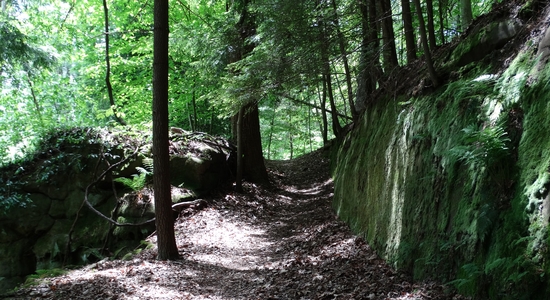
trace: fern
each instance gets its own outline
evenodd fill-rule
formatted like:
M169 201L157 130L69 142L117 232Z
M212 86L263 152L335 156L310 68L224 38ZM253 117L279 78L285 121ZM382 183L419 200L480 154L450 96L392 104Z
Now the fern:
M147 182L147 176L151 174L152 173L143 168L137 166L136 170L137 170L139 174L134 174L131 179L129 178L121 177L114 179L115 182L119 182L123 184L134 191L138 191L143 189L145 186Z
M474 126L472 125L462 129L464 135L462 139L463 144L453 147L449 152L450 156L460 161L464 161L470 168L474 168L478 166L483 167L487 167L496 162L497 162L508 154L508 144L510 140L507 135L507 134L501 125L490 126L481 130L476 130Z

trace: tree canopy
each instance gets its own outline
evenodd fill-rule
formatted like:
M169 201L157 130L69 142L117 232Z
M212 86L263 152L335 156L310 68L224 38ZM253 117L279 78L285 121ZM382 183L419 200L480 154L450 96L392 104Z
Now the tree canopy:
M398 69L419 59L429 58L430 51L448 42L466 30L474 18L487 12L498 0L451 0L427 1L321 0L292 1L288 0L171 0L169 16L169 122L170 126L226 136L235 135L230 120L241 108L252 103L258 107L263 155L270 159L291 158L320 147L330 139L343 133L345 126L357 120L370 101L370 95L381 87L382 81ZM0 39L3 45L0 52L0 160L2 164L26 157L42 133L61 127L86 126L120 126L120 119L128 126L151 128L153 43L153 1L136 2L115 0L98 1L34 0L9 1L2 0L0 16ZM419 29L425 23L427 47L422 47ZM247 21L254 26L239 26L246 5Z

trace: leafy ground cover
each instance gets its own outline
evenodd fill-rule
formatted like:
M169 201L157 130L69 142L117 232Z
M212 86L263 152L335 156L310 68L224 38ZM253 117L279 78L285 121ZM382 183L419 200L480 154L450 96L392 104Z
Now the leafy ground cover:
M410 277L391 268L360 238L352 234L347 226L337 218L331 208L333 185L329 175L328 160L321 150L290 161L267 161L272 183L268 188L246 183L244 194L225 193L206 199L207 206L191 207L181 212L176 222L176 239L181 258L175 261L159 261L155 259L156 248L152 246L127 260L104 260L60 276L42 279L34 285L0 297L7 299L465 299L452 293L444 286L433 282L413 283ZM157 238L153 235L147 240L154 245Z

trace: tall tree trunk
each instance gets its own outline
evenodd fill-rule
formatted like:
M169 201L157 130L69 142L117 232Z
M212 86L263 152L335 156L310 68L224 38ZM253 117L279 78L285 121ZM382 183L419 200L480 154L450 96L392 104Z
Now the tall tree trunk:
M271 147L273 138L274 126L275 115L276 115L274 111L276 110L273 108L272 116L270 122L270 132L268 138L267 152L267 156L268 160L271 159Z
M188 118L190 130L193 131L195 131L195 128L192 115L191 114L191 109L189 104L187 101L186 105Z
M327 145L328 143L328 119L326 109L326 84L323 75L322 82L323 88L322 93L318 91L320 104L321 115L322 117L321 130L323 141L323 145Z
M333 94L331 76L329 71L325 76L325 80L327 88L327 92L330 105L331 109L331 113L332 125L333 132L336 137L336 138L340 138L340 136L342 132L342 127L339 121L335 101Z
M312 112L311 114L311 109L310 109L306 107L308 114L307 121L308 119L308 127L307 125L308 136L307 141L309 141L310 152L312 152L313 151L312 146L312 139L313 139L311 131L311 118Z
M293 125L292 124L292 112L291 110L288 114L289 118L288 122L290 129L289 127L288 133L289 141L290 155L290 159L293 159L294 147L292 129Z
M263 184L269 183L267 172L263 156L259 117L259 112L257 103L254 101L244 105L244 112L242 118L242 141L237 141L242 144L243 163L239 167L243 168L244 175L250 181ZM250 0L239 0L233 2L232 5L239 10L240 18L236 25L237 30L239 33L239 45L232 45L237 49L236 54L230 61L232 63L240 60L253 51L255 45L247 40L256 33L256 24L255 26L253 15L248 11ZM234 117L234 122L239 119ZM235 122L232 126L235 127Z
M473 20L472 5L471 0L461 0L460 4L461 6L461 27L463 31L465 31Z
M244 146L243 129L243 120L245 112L244 105L239 110L237 117L236 131L237 139L237 165L236 182L235 189L238 193L243 191L242 184L244 172L244 165L243 150Z
M382 54L383 52L384 64L385 72L389 72L393 69L398 66L398 61L396 51L395 37L393 29L393 15L391 5L391 0L381 0L380 5L381 5L382 19L382 36L384 44Z
M27 77L27 82L28 82L31 93L31 95L37 114L40 124L43 128L44 124L43 123L42 113L42 109L38 101L30 75L30 73L27 69L26 73Z
M379 80L383 73L382 68L380 62L380 41L379 34L381 30L381 25L378 20L381 14L377 9L376 0L369 0L369 10L368 14L369 30L369 40L371 41L371 45L370 49L371 53L370 55L372 62L369 73L371 77L371 89L372 91L376 90L377 84Z
M427 34L429 42L429 46L432 51L437 47L436 39L434 21L434 17L433 0L426 0L427 22Z
M447 6L447 0L439 0L439 7L438 11L439 21L439 33L442 46L446 43L445 34L445 19L446 13L445 15L445 10Z
M109 19L108 8L106 0L103 0L104 15L105 37L105 53L106 69L106 73L105 80L109 99L114 118L118 123L122 125L126 125L126 122L118 115L113 93L112 87L110 79L110 70L111 68L110 63L109 46L110 48L109 39L110 34L109 29Z
M416 40L412 20L411 9L410 4L410 0L401 0L402 8L402 15L404 30L406 44L407 62L410 63L417 58L416 53L417 49L416 48Z
M260 131L259 112L257 103L250 103L244 106L244 112L242 122L242 143L243 147L244 173L247 179L253 182L264 184L270 183L265 165L262 148L262 144Z
M354 101L353 93L352 78L347 56L346 45L345 38L340 28L339 21L339 17L337 11L337 7L336 0L332 0L332 5L334 17L334 23L337 31L339 48L341 54L345 72L346 81L347 89L348 103L352 117L354 122L356 122L358 118L358 114L355 108Z
M193 112L193 116L194 124L193 131L200 131L198 122L199 121L197 112L196 93L196 79L194 79L193 82L192 101Z
M153 165L154 196L158 252L158 259L163 260L177 259L179 255L175 240L173 216L171 206L171 191L169 165L168 90L168 78L169 70L168 49L169 45L168 0L155 0L154 5L154 39L153 84Z
M321 47L320 51L322 67L321 71L322 75L324 91L328 97L330 103L332 119L332 127L334 135L338 138L342 131L342 127L339 122L338 117L338 112L336 107L334 98L333 94L331 77L330 62L328 50L330 45L328 38L328 30L325 21L322 16L318 19L319 27L319 40L322 42L318 45ZM319 5L318 7L322 9Z
M369 47L375 41L370 41L369 29L370 30L368 15L368 6L366 0L359 0L358 4L361 20L361 45L359 63L359 70L357 78L357 84L355 104L356 110L360 112L366 108L367 97L372 91L370 90L371 84L371 77L369 72L371 59L372 54Z
M415 4L418 19L419 23L419 27L421 40L423 47L427 68L434 87L439 86L438 77L432 62L431 55L428 43L427 38L425 23L423 16L420 0L413 0Z

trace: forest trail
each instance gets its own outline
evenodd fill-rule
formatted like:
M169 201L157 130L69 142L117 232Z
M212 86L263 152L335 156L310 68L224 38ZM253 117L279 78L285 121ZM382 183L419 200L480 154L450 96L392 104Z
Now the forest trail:
M319 150L300 158L288 161L267 161L272 184L269 188L246 183L244 194L229 193L208 199L206 208L190 208L182 212L176 223L176 237L181 259L174 261L156 261L156 248L147 249L128 260L104 260L58 277L48 278L38 285L11 294L7 299L463 299L459 296L445 294L445 287L432 283L413 284L408 275L393 270L360 238L354 236L343 222L339 221L331 208L333 185L329 175L329 160ZM155 245L156 240L154 235L149 240Z

